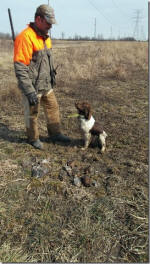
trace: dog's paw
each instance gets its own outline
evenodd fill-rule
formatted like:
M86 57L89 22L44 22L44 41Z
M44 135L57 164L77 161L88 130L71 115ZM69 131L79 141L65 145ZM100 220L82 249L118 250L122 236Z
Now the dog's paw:
M101 153L104 153L106 148L103 146L101 150Z
M87 149L87 147L82 147L81 150L83 150L83 151Z

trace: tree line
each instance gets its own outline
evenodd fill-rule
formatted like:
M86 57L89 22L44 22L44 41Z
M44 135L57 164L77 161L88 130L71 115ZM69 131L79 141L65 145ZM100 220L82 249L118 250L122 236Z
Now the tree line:
M10 40L11 39L11 35L8 33L4 33L0 32L0 39L6 39Z
M67 38L66 39L63 33L61 38L53 38L52 36L52 39L57 39L72 40L79 41L77 40L84 41L95 41L93 40L98 41L113 41L117 40L122 41L135 41L137 40L133 37L124 37L120 38L118 37L117 39L113 38L103 38L103 36L102 35L98 35L95 39L95 37L83 36L85 37L75 34L75 36ZM4 33L0 32L0 39L4 39L8 40L12 39L11 35L8 33Z

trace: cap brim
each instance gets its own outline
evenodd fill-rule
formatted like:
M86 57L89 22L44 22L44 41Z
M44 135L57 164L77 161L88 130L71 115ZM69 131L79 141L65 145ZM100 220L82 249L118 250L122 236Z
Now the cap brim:
M54 17L50 17L45 15L44 17L47 22L47 23L52 24L57 24L57 22L55 18Z

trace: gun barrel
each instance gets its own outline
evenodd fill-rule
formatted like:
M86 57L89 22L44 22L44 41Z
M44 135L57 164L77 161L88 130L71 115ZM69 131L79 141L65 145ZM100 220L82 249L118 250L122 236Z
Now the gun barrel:
M15 36L13 24L12 20L11 13L10 9L8 7L8 11L9 19L11 28L12 38L14 42L15 40Z

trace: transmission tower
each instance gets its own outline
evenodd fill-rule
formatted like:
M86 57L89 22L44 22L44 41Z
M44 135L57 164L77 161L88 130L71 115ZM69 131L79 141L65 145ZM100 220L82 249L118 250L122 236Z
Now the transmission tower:
M135 22L135 25L133 33L133 38L137 39L135 40L140 40L140 34L139 36L141 26L140 28L140 25L141 19L143 18L141 14L142 14L142 10L138 9L136 10L135 11L135 16L133 18Z
M145 41L146 39L145 33L144 30L144 26L142 24L141 29L141 40Z

